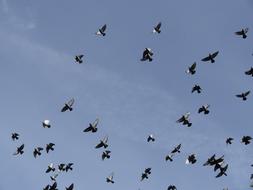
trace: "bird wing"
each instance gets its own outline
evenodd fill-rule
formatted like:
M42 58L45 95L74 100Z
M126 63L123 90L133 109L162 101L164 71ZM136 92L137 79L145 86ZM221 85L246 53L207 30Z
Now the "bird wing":
M215 51L217 52L213 53L211 57L214 58L218 55L219 51Z
M182 117L177 120L176 122L179 123L184 121L185 119L183 115Z
M248 96L250 94L250 90L246 92L245 95L246 96Z
M242 94L238 94L237 96L236 94L236 97L241 98L244 96Z
M67 111L68 108L65 104L64 106L61 110L61 112L63 112Z
M102 32L105 32L107 26L105 25L107 24L103 25L103 27L101 29Z
M87 127L87 128L82 131L84 132L88 132L92 130L92 126L91 126Z
M210 56L208 56L202 59L200 60L203 61L209 61L211 59Z
M242 30L240 31L235 32L236 35L243 35L243 31Z
M158 29L162 28L161 27L161 22L159 22L156 27Z
M72 99L67 102L69 103L67 103L70 108L74 103L74 98L72 98Z
M194 70L196 67L196 62L195 62L191 65L190 69Z

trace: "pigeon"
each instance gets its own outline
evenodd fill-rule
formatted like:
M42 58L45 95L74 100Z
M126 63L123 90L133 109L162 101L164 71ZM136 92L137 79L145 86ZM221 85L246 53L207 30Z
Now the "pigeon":
M174 185L169 185L167 189L168 190L177 190L176 186Z
M154 136L151 134L150 134L147 139L147 142L151 142L150 141L154 142L155 140Z
M153 29L153 33L161 33L161 25L162 25L160 21Z
M17 133L12 133L11 137L13 141L20 139L19 138L19 134Z
M249 29L248 28L244 28L246 29L243 29L234 33L237 34L235 35L242 36L243 39L247 38L247 35L245 34L247 34Z
M252 66L249 70L245 71L246 76L247 75L251 75L253 78L253 68Z
M110 157L110 155L111 151L107 150L103 152L102 155L102 160L106 159L105 158L109 159Z
M189 66L187 71L186 69L186 73L193 75L196 73L196 69L195 71L196 67L196 62L194 62L190 67Z
M186 162L187 166L188 164L192 164L196 163L197 159L196 161L196 157L195 154L191 154L191 156L190 154L186 160Z
M204 62L211 61L211 63L214 63L215 62L214 58L218 55L219 51L214 52L216 53L210 54L209 52L209 55L201 60L202 61Z
M107 177L106 180L107 183L112 183L113 184L114 183L113 176L114 178L114 173L111 173L110 176Z
M65 104L63 108L62 107L61 112L64 112L68 110L71 111L74 109L72 107L74 103L74 99L73 98L66 103Z
M57 182L54 182L52 186L50 186L49 190L58 190L57 187Z
M50 178L52 181L56 181L56 177L57 178L59 174L55 174L52 176L50 176Z
M50 121L49 120L45 120L42 122L42 126L45 128L51 128Z
M76 55L75 58L75 62L79 64L83 63L83 60L82 59L84 55L82 54L78 55Z
M210 161L210 165L213 166L214 164L214 166L218 164L222 164L222 163L224 160L224 156L219 157L221 158L215 159L215 156L214 159Z
M243 101L246 101L247 99L247 97L250 93L250 89L249 91L239 94L235 95L237 96L235 97L242 98Z
M107 141L108 143L108 136L106 136L106 138L105 136L103 140L99 140L101 141L95 146L96 150L97 148L101 148L102 147L107 148L108 146Z
M203 106L199 108L198 113L204 112L204 114L209 114L209 110L207 109L211 106L207 104L205 105L203 105Z
M73 182L70 186L65 188L67 190L73 190L74 189L74 185Z
M17 147L17 151L12 155L18 155L18 154L22 155L24 152L23 148L24 150L24 144L20 145L22 146Z
M227 176L226 172L228 168L228 164L225 166L220 168L220 171L216 177L216 178L220 177L224 175Z
M34 158L36 158L36 157L41 155L41 151L44 149L42 147L38 147L34 149L33 154Z
M53 145L54 146L56 145L53 143L48 143L50 144L46 144L46 151L48 154L49 150L53 151L54 149Z
M50 189L50 185L47 185L47 186L42 189L44 190L49 190Z
M141 180L142 182L145 178L148 179L148 175L152 174L151 173L151 168L147 168L144 170L144 174L143 172L141 176Z
M72 171L73 170L72 165L73 167L73 163L68 163L66 166L65 170L67 173L69 169L70 170Z
M106 35L105 31L107 27L106 23L105 25L102 26L96 33L96 35L99 35L102 36L100 35L105 36Z
M66 165L62 163L58 165L58 170L61 171L65 171L66 170L65 167Z
M241 142L245 144L246 145L250 144L250 142L252 139L252 137L250 136L243 136Z
M143 55L141 59L141 61L144 61L149 60L150 63L153 59L152 60L153 53L151 49L149 48L145 48L144 52L143 50Z
M151 168L146 168L144 171L145 173L150 174L151 174Z
M173 158L174 154L168 154L167 156L166 154L165 160L168 161L168 159L171 163L173 161L172 156Z
M226 143L227 145L230 144L228 145L232 144L232 141L235 140L231 137L230 137L226 139Z
M178 123L183 123L183 125L187 125L189 128L190 126L191 128L192 124L189 119L190 113L191 112L188 112L176 121Z
M83 132L87 132L91 131L93 133L97 132L97 126L99 122L99 121L98 117L93 123L89 123L89 127L87 127L87 128L83 130Z
M250 178L252 181L253 177L253 174L251 174Z
M55 170L53 163L51 163L48 167L46 171L46 173L48 173L52 171L53 173Z
M200 86L198 85L194 85L192 89L192 93L196 91L197 91L198 94L201 93L202 90Z
M180 153L181 144L177 145L171 152L172 154L179 153Z
M211 165L211 162L212 164L215 159L215 154L209 158L208 159L203 165L204 166Z

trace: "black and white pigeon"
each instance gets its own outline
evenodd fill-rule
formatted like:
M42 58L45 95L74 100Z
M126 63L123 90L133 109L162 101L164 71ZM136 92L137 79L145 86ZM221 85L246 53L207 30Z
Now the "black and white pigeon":
M151 62L153 60L152 55L153 57L153 53L151 49L149 48L145 48L143 52L143 54L141 60L142 61L150 60L148 61Z
M177 190L176 186L174 185L169 185L167 189L168 190Z
M70 169L72 172L73 168L72 167L74 163L68 163L66 166L65 170L67 173Z
M74 103L74 98L72 98L72 99L65 103L63 109L62 107L61 112L64 112L68 110L71 111L74 109L72 107Z
M55 170L53 163L51 163L48 167L46 171L46 173L48 173L52 171L53 173Z
M236 35L241 36L242 36L243 39L247 38L247 34L249 30L249 28L244 28L246 29L242 29L239 31L235 32Z
M89 123L89 125L85 130L84 128L83 132L90 132L91 131L93 133L97 132L97 126L99 122L99 121L98 117L93 123Z
M113 179L114 177L114 173L111 173L106 179L107 184L108 183L112 183L113 185L114 181Z
M106 32L107 25L105 24L100 28L99 28L97 32L94 34L101 36L101 35L104 36L106 35L105 30Z
M106 136L106 138L105 136L103 140L99 140L101 141L95 146L96 150L97 148L101 148L102 147L107 148L108 146L107 141L108 143L108 136Z
M153 33L161 33L161 27L162 23L160 21L153 29Z
M106 159L105 158L109 159L110 157L110 155L111 151L109 150L107 150L103 152L102 155L102 160Z
M215 60L214 58L218 55L219 51L215 51L217 52L211 54L210 52L209 55L201 60L202 61L204 62L211 61L212 64L213 62L214 64Z
M84 55L82 54L78 55L76 55L75 58L75 62L79 64L83 63L83 59Z
M150 134L147 139L147 142L151 142L150 141L154 142L155 140L154 136L152 135L154 134Z
M196 73L196 65L197 65L195 61L189 68L188 66L188 70L187 68L186 73L193 75Z
M207 104L206 105L202 105L198 110L198 114L199 113L203 112L206 116L207 113L208 115L210 111L207 109L211 106Z
M248 94L249 95L251 91L249 89L249 91L239 94L235 95L237 96L235 97L242 98L243 101L246 101L247 99Z
M38 147L34 149L33 154L34 158L36 158L36 157L41 155L41 151L44 149L42 147Z
M226 139L226 143L227 145L231 145L233 140L235 140L231 137L230 137Z
M178 123L182 123L183 125L187 125L189 127L193 126L192 125L192 124L189 119L190 113L191 112L187 112L186 114L179 118L176 122Z
M250 144L252 139L252 137L250 136L243 136L241 140L241 142L245 144L246 145Z
M185 163L188 165L189 164L193 164L197 162L197 160L195 154L192 154L187 157L189 158L187 158Z
M51 125L49 120L44 120L42 123L43 128L51 128Z
M46 144L46 151L48 154L50 150L53 151L54 151L54 148L55 144L53 143L48 143L50 144Z
M22 146L17 147L17 149L15 153L12 154L14 155L18 155L18 154L22 155L24 152L24 144L20 145Z
M74 185L73 182L70 186L65 188L67 190L73 190L74 189Z
M17 133L12 133L11 137L13 141L20 139L19 138L19 134Z
M190 92L194 93L196 90L198 94L201 93L202 89L199 85L195 85L192 87L192 91Z

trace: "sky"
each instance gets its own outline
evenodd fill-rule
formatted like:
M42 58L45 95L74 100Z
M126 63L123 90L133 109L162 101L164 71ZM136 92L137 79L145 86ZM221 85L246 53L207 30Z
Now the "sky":
M50 183L49 175L45 173L47 165L74 162L73 171L61 174L57 179L59 189L63 189L73 183L76 189L130 189L141 190L166 189L171 184L176 185L177 189L193 190L197 188L208 190L228 188L242 190L250 189L250 175L253 171L251 167L253 154L252 145L245 146L240 142L243 135L253 135L252 124L252 96L245 103L234 95L252 89L252 78L243 74L252 66L252 34L253 2L249 0L193 0L189 1L151 0L128 1L106 0L41 1L29 0L0 0L0 62L1 110L0 147L1 151L0 190L29 189L41 189ZM214 154L224 157L229 166L226 177L215 178L216 174L211 167L202 167L203 163ZM109 160L101 161L102 149L95 149L96 144L107 134L109 138L109 148L112 152ZM34 147L44 146L50 142L56 143L55 150L35 159L32 154ZM191 112L191 120L193 124L191 128L181 126L175 121L186 112ZM165 157L178 143L182 144L181 154L177 155L172 163L165 161ZM142 51L147 47L154 51L153 62L141 62ZM100 119L97 133L91 134L82 132L96 118ZM72 98L76 99L73 111L62 113L60 111L65 102ZM214 64L200 62L202 58L215 51L220 51ZM197 62L197 73L191 77L184 72L193 62ZM140 182L141 173L148 167L153 168L149 180ZM249 27L248 39L243 39L234 35L234 32ZM186 156L193 153L197 155L197 163L193 165L185 165ZM210 104L210 114L204 115L196 113L202 104ZM25 152L21 157L12 155L21 143L25 143ZM97 29L107 23L106 37L95 36ZM158 22L162 22L162 33L152 35L152 29ZM200 94L191 94L191 87L198 83L204 91ZM84 64L75 64L74 57L79 54L84 54ZM44 129L41 122L48 118L53 126L49 129ZM105 179L113 171L115 184L107 184ZM20 133L20 140L13 142L10 135L14 132ZM155 143L147 143L146 139L151 132L156 138ZM226 146L225 141L227 137L234 137L234 143L230 146Z

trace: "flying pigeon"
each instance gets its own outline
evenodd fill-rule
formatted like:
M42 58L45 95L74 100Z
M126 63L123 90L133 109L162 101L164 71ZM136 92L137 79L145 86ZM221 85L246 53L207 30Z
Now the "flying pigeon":
M249 29L248 28L244 28L246 29L243 29L240 31L235 32L236 35L242 36L243 39L247 38L247 35L245 34L247 34Z
M82 54L78 55L76 55L75 58L75 62L79 64L83 63L83 60L82 59L84 55Z
M53 163L51 163L48 167L46 171L46 173L48 173L52 171L53 173L55 170Z
M24 144L20 145L22 146L17 147L17 151L12 155L18 155L18 154L22 155L24 152L23 148L24 150Z
M227 176L226 172L228 168L228 164L225 166L220 168L220 171L216 177L217 178L222 176L223 175Z
M44 149L42 147L38 147L34 149L33 154L34 158L36 158L36 157L41 155L41 151Z
M59 174L55 174L52 176L50 176L50 178L52 181L56 181L56 177L57 178Z
M235 140L231 137L230 137L226 139L226 144L229 145L227 144L232 144L232 141Z
M95 148L101 148L102 147L107 148L108 146L107 141L108 143L108 136L106 136L106 138L105 136L103 140L100 140L100 141L96 146Z
M161 33L161 25L162 25L160 21L153 29L153 33Z
M253 68L252 66L249 70L245 71L246 76L247 75L251 75L253 78Z
M62 163L58 165L58 170L61 171L65 171L65 164Z
M42 122L42 126L45 128L51 128L50 121L49 120L45 120Z
M168 161L168 159L171 163L173 161L172 156L173 158L174 154L168 154L167 156L166 154L165 160Z
M72 171L73 170L72 165L73 167L73 163L68 163L66 166L65 170L67 173L69 169L70 170Z
M209 114L209 110L207 109L211 106L207 104L208 105L203 105L203 106L199 108L198 113L204 112L204 114Z
M171 152L172 154L179 153L180 153L181 144L177 145Z
M96 35L99 35L102 36L100 35L105 36L106 35L105 31L107 26L106 24L102 26L96 33Z
M246 101L247 99L247 97L250 93L250 89L249 91L236 95L236 97L241 98L242 98L243 101Z
M61 112L64 112L68 110L71 111L74 109L72 107L74 103L74 99L73 98L66 103L65 104L63 108L62 107Z
M250 136L243 136L241 142L245 144L246 145L250 144L250 142L252 139L252 137Z
M196 73L196 62L195 62L189 67L188 68L186 71L186 73L193 75Z
M49 190L58 190L57 187L57 182L54 182L52 186L50 186Z
M144 61L149 60L150 63L153 59L152 60L153 53L151 49L149 48L145 48L144 52L143 50L143 55L141 59L141 61Z
M110 176L107 177L106 180L107 183L112 183L113 184L114 183L113 176L114 178L114 173L111 173Z
M176 186L174 185L169 185L167 189L168 190L177 190Z
M48 143L50 144L46 144L46 151L48 154L49 150L53 151L54 149L53 145L54 146L56 145L53 143Z
M201 60L202 61L204 62L211 61L211 63L214 63L215 62L214 58L218 55L219 51L214 52L216 53L210 54L209 52L209 55Z
M152 174L151 173L151 168L147 168L144 170L144 174L143 172L141 176L141 180L142 182L145 178L148 179L148 175Z
M214 162L215 158L215 154L209 158L208 159L203 165L204 166L210 165Z
M97 126L99 122L99 121L98 117L93 123L89 123L89 127L87 127L87 128L83 130L83 132L87 132L92 131L90 132L95 133L97 130Z
M73 190L74 189L74 185L73 182L70 186L65 188L67 190Z
M186 160L186 162L187 166L188 164L192 164L196 163L197 159L196 161L196 157L195 154L191 154L191 156L190 154Z
M154 136L151 134L150 134L147 139L147 142L151 142L150 141L154 142L155 140Z
M198 92L196 93L201 93L202 90L200 86L198 85L194 85L192 89L192 93L196 91Z
M107 150L103 152L102 155L102 160L106 159L105 158L109 159L110 157L110 155L111 151Z
M17 133L12 133L12 136L11 137L13 141L20 139L19 138L19 134Z
M189 119L190 113L191 112L188 112L176 121L178 123L183 123L183 125L188 125L186 126L191 127L192 124Z

